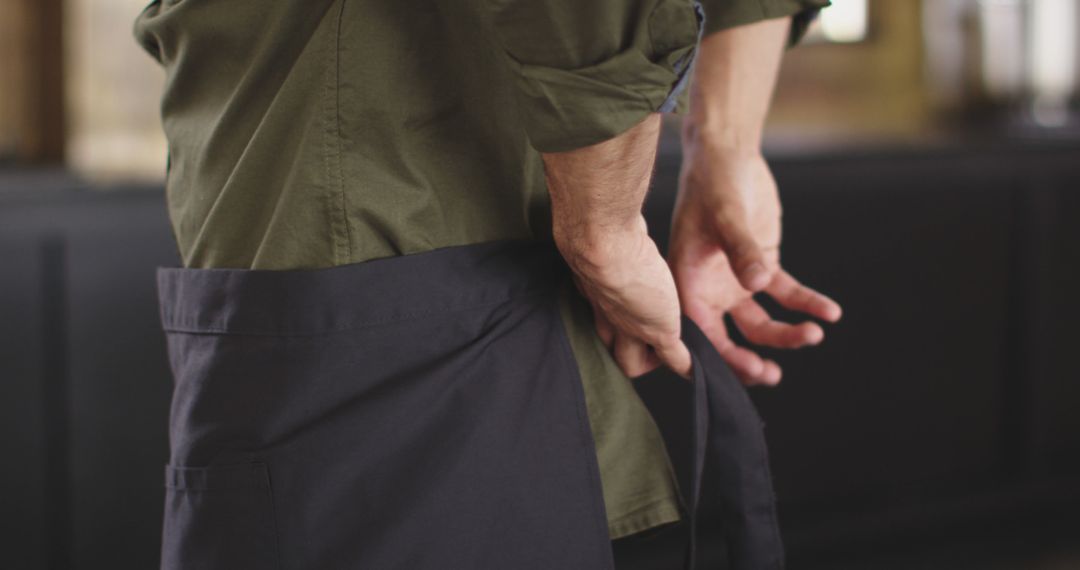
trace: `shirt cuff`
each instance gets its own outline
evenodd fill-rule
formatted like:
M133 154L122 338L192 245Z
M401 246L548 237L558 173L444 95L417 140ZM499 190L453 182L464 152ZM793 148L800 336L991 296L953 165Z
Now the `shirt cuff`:
M831 5L830 0L743 0L739 1L725 0L705 0L708 18L704 33L706 35L725 29L764 20L792 16L792 22L787 47L791 47L797 44L805 34L806 30L821 9Z
M676 62L675 68L679 76L676 84L658 110L660 112L670 112L678 114L684 111L688 105L686 87L692 75L694 64L696 63L698 50L694 48L685 59ZM693 4L697 20L698 32L695 46L699 45L704 34L705 26L705 14L704 9L700 1L695 0Z
M699 1L667 0L660 2L649 18L648 45L635 44L596 65L570 70L516 62L523 121L532 146L540 152L561 152L589 146L614 137L636 125L654 112L676 112L683 108L684 96L696 57L698 43L704 32L705 13Z

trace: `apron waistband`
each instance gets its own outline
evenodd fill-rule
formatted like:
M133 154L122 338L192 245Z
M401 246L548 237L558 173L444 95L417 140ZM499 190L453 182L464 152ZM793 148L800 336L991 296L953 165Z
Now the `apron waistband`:
M318 334L484 306L551 290L561 258L553 245L545 242L514 240L436 249L425 252L303 271L258 269L158 267L156 274L161 305L161 320L164 331L282 335ZM438 276L438 283L416 278L420 275Z

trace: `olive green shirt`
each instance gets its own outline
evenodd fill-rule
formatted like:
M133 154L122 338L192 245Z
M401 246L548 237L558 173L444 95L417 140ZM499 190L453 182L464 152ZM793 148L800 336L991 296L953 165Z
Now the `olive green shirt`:
M549 237L552 224L540 153L578 148L613 137L659 109L679 112L686 103L684 81L696 53L698 35L766 18L809 13L824 0L705 0L703 28L691 0L426 0L407 2L379 0L159 0L148 5L135 21L135 37L168 73L160 110L168 143L167 206L183 266L264 269L318 268L493 240ZM597 336L588 305L569 287L562 296L562 311L581 376L595 442L611 536L617 538L680 518L674 472L656 424Z

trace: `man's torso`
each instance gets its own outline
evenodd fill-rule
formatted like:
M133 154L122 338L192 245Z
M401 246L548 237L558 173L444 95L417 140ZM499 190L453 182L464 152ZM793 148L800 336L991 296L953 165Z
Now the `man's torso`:
M509 73L478 11L436 2L408 3L334 0L277 2L186 0L151 4L135 24L140 42L161 60L169 75L161 110L169 144L168 207L184 266L280 269L328 267L458 245L519 238L545 239L550 233L550 211L539 153L531 148L520 122ZM596 446L612 538L622 536L679 518L671 465L653 419L593 331L587 305L569 288L563 295L563 316L583 380Z

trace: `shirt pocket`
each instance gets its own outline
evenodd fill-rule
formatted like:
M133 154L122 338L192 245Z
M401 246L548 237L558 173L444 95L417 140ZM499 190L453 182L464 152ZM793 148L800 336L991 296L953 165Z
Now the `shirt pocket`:
M262 570L278 568L277 533L269 471L264 463L251 462L241 464L192 467L165 465L166 495L161 562L161 570Z

